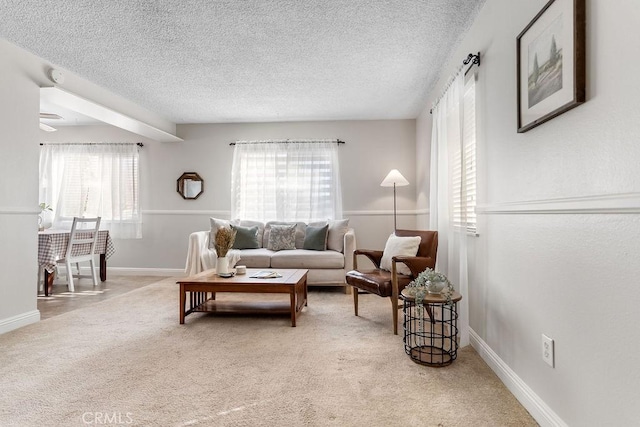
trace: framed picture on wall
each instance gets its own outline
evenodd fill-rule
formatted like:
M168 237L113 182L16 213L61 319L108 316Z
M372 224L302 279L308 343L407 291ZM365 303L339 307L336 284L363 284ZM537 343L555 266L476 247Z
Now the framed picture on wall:
M517 37L517 79L518 133L525 132L585 102L585 0L550 0Z

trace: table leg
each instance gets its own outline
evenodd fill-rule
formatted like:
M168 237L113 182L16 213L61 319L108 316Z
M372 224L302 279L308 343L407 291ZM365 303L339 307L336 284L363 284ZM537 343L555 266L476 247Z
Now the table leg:
M297 308L296 297L296 292L297 294L295 287L291 290L290 295L290 301L291 319L292 327L296 327L296 312Z
M43 285L45 294L45 296L49 296L52 292L52 290L55 272L49 273L45 268L44 270L44 281Z
M102 282L106 281L107 277L106 257L106 254L100 254L100 279Z
M184 285L182 283L180 286L180 324L184 324L185 314L186 293L184 289Z
M304 296L305 306L308 306L308 290L307 279L305 275L303 287L304 291Z

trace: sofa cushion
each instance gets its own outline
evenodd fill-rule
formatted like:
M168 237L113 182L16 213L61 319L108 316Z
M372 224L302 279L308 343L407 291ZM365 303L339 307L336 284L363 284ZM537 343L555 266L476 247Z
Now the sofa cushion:
M345 283L345 270L336 268L330 268L326 269L312 269L308 271L307 278L307 283L314 285L337 285L335 284L344 285Z
M303 222L290 222L274 221L270 221L265 224L263 239L263 243L262 247L268 247L269 236L272 225L296 225L295 243L295 247L299 249L303 248L304 244L305 233L307 224Z
M255 249L260 248L257 238L258 230L258 226L248 227L244 227L239 225L231 224L232 229L236 230L236 236L232 248L235 249Z
M320 227L312 226L308 225L306 229L304 242L303 249L322 251L326 250L327 243L328 229L328 224L324 224L326 225Z
M344 252L344 237L348 230L349 219L343 219L339 220L330 220L328 223L329 225L327 243L327 249L334 250L340 252Z
M319 251L300 249L274 252L271 259L271 268L293 268L316 269L323 269L344 268L345 258L343 254L336 251L326 250L328 251Z
M208 248L213 249L217 232L220 228L230 228L232 223L237 223L237 221L233 221L215 218L211 217L210 220L210 235Z
M245 249L240 251L240 260L238 264L244 265L250 268L267 268L271 267L271 259L272 255L277 253L264 248L260 248L258 249Z
M295 245L296 235L296 224L288 225L272 225L270 227L270 231L268 240L267 249L275 251L296 249Z
M236 219L234 223L244 227L249 227L257 226L258 228L257 239L259 247L266 247L266 240L263 244L263 238L265 226L263 222L248 220L240 220Z

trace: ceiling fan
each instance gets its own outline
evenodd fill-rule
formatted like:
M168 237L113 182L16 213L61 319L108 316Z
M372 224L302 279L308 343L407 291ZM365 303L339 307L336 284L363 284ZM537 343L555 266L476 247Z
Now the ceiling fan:
M49 119L58 120L63 118L60 115L53 113L40 112L40 119ZM57 131L57 129L44 123L40 122L39 126L41 130L48 132L52 132Z

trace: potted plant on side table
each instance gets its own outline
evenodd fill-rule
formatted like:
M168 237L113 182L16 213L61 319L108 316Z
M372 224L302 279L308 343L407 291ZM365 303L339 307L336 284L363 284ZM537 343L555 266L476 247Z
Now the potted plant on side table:
M406 294L414 297L417 303L421 302L427 294L432 294L441 295L447 299L447 304L451 304L451 296L454 290L451 283L445 275L430 268L427 268L422 272L411 282L406 287Z

